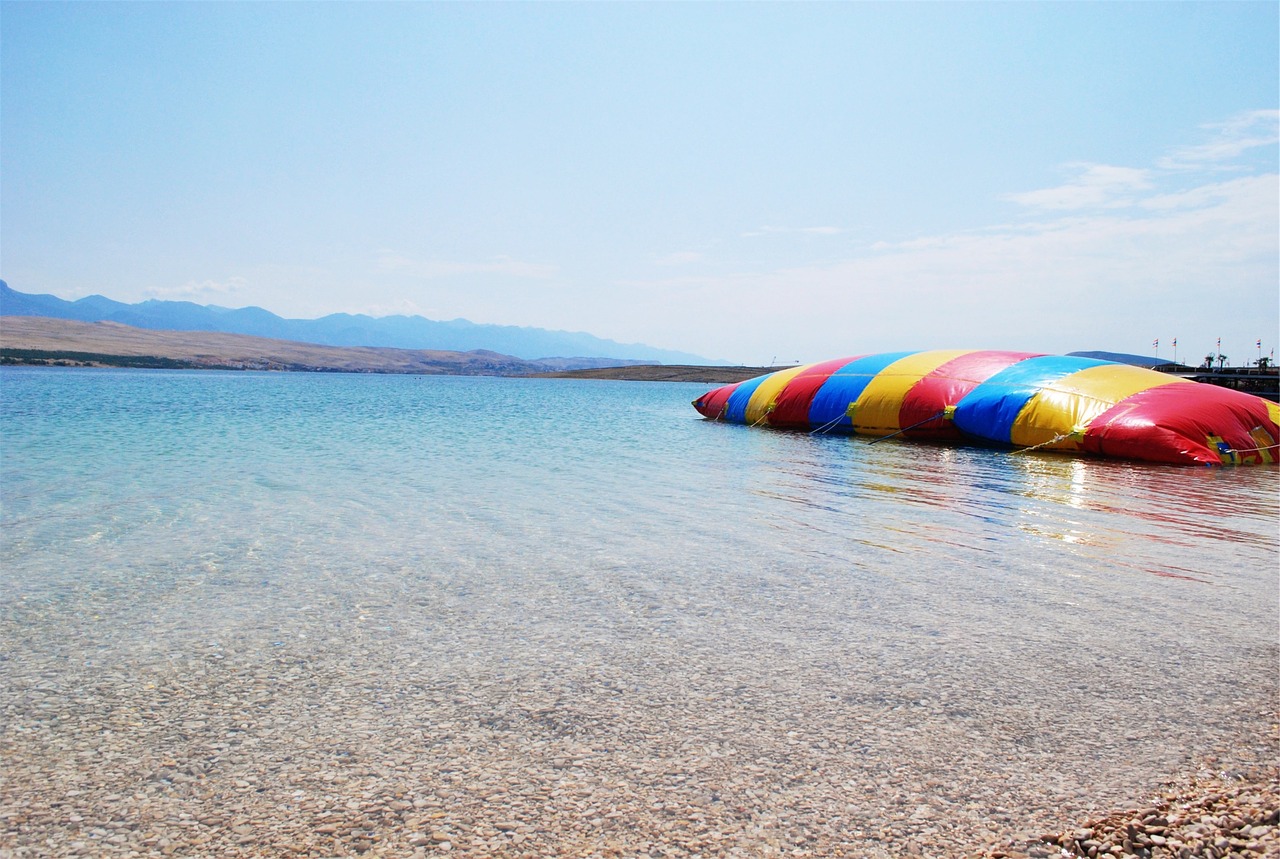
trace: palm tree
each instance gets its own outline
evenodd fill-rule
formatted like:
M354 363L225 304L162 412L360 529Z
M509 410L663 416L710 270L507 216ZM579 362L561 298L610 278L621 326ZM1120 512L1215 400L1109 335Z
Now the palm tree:
M1211 369L1214 361L1214 355L1211 353L1205 356L1203 365L1201 366L1205 369Z
M1268 369L1271 364L1271 359L1267 356L1262 356L1255 362L1259 369L1264 370Z
M1225 364L1228 359L1228 357L1220 353L1217 358L1219 367L1220 370L1224 368Z

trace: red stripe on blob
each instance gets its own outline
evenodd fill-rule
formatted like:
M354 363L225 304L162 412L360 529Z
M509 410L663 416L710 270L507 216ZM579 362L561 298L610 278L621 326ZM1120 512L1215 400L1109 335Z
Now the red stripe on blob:
M777 398L773 409L768 416L768 421L771 426L782 428L799 429L809 428L808 416L811 404L817 392L833 373L856 359L856 357L844 357L815 364L789 381Z
M728 400L734 391L741 383L734 383L713 390L703 395L693 402L694 408L706 418L717 419L722 416L726 408Z
M1012 364L1039 355L1034 353L995 351L976 351L958 357L941 365L914 385L904 398L899 414L899 427L915 427L902 433L908 438L957 439L962 435L950 420L937 416L948 406L955 405L977 386Z
M1082 449L1095 454L1177 464L1221 465L1223 461L1219 449L1208 438L1215 435L1232 449L1237 450L1240 461L1254 463L1264 461L1260 452L1251 449L1261 446L1251 431L1260 426L1271 438L1280 439L1280 426L1271 418L1266 401L1257 396L1206 384L1180 383L1162 385L1139 392L1121 401L1092 421L1083 440Z

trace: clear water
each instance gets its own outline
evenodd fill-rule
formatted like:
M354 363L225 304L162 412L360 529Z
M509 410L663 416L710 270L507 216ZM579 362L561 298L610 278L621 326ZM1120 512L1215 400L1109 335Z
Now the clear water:
M477 739L519 700L595 717L594 744L614 755L675 760L690 744L719 749L721 793L762 765L767 774L805 762L817 786L801 801L775 785L772 804L820 811L814 827L861 833L930 801L987 821L1010 801L1040 815L1124 799L1211 759L1243 765L1275 753L1280 469L1193 469L764 431L703 421L688 404L708 385L517 379L4 368L0 373L0 678L11 693L105 676L142 684L180 673L212 653L250 669L286 654L396 686L489 689L488 693L416 712L419 721L472 718ZM832 784L876 793L860 813L825 808ZM401 713L376 717L383 736L403 728Z

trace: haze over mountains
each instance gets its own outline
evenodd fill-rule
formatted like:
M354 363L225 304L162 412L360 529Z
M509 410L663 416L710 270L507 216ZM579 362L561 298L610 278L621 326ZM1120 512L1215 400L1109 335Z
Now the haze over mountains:
M96 294L71 302L52 295L21 293L0 279L0 315L39 316L88 322L110 321L143 329L232 333L335 346L380 347L458 351L486 350L527 360L542 360L555 357L586 357L603 360L596 364L639 362L673 364L720 364L697 355L636 344L623 344L584 333L526 327L477 324L463 319L437 321L418 316L393 316L377 318L365 315L334 314L316 319L286 319L256 306L233 309L187 302L151 300L129 305Z

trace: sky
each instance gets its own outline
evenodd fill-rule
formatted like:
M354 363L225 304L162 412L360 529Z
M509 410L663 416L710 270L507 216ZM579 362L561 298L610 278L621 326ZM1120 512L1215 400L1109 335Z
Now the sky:
M290 318L340 313L405 314L576 331L744 364L805 362L869 352L940 348L988 348L1051 352L1097 349L1172 357L1200 360L1218 346L1235 364L1271 352L1280 340L1280 5L1273 2L404 3L0 2L0 276L20 292L261 307Z

